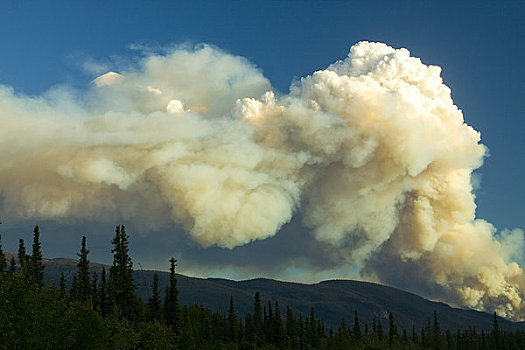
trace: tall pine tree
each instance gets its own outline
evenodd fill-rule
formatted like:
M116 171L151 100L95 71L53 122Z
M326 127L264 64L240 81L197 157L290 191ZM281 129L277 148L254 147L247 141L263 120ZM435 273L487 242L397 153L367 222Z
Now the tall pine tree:
M4 272L7 267L7 263L5 255L2 249L1 240L1 234L0 237L0 272ZM0 222L0 226L2 224L1 220Z
M18 253L18 257L19 263L21 267L24 265L27 258L25 245L24 240L20 238L19 241Z
M237 339L236 332L236 316L234 307L233 296L230 296L230 301L228 317L229 338L230 342L236 342L236 337Z
M99 290L99 307L100 315L104 318L105 318L109 315L110 311L110 302L108 294L108 290L105 267L103 267L101 275L101 280Z
M128 242L129 236L126 235L124 224L116 227L115 235L112 241L113 247L112 251L113 255L113 263L110 269L109 284L111 297L121 317L130 318L136 310L136 301L134 293L136 287L134 283L133 276L132 262L129 255Z
M30 273L32 282L39 288L42 288L44 283L44 266L42 260L42 256L40 238L39 226L38 225L34 227L33 236L32 254L30 258Z
M253 323L254 341L256 344L261 345L263 338L263 331L262 312L262 308L261 304L260 295L257 291L254 296L253 317Z
M76 253L79 257L79 261L77 265L78 269L78 283L77 287L78 299L83 302L86 302L91 299L91 286L89 272L89 261L87 257L89 252L89 251L86 247L86 237L82 236L80 253Z
M152 291L152 295L148 301L148 307L149 311L150 321L153 322L160 320L161 316L161 300L159 286L159 277L156 272L153 277Z
M170 271L169 284L166 289L164 308L165 319L166 325L172 329L177 335L178 332L178 310L179 312L178 297L177 282L175 272L176 264L176 260L172 257L170 260Z

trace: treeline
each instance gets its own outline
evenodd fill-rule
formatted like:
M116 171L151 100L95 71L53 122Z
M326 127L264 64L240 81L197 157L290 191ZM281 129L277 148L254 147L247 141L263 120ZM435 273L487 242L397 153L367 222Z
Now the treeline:
M108 271L103 268L100 274L90 272L86 238L82 237L78 254L78 268L69 289L62 273L59 283L44 285L44 276L39 227L33 230L32 252L27 254L24 240L19 239L18 258L7 261L0 242L0 349L244 349L437 349L497 349L525 349L525 335L524 331L504 332L499 330L496 313L492 331L487 333L469 329L455 332L441 331L436 312L426 325L414 325L410 331L398 329L392 312L387 319L374 319L371 325L360 322L356 311L351 320L342 319L337 329L327 329L322 319L316 317L313 307L308 315L296 314L287 306L282 310L277 302L263 304L258 291L254 296L252 312L242 317L236 314L234 300L230 297L229 312L219 313L198 305L179 306L176 274L176 260L171 257L169 282L162 296L160 291L158 274L154 275L151 283L152 295L146 303L135 295L136 287L133 278L133 265L128 248L128 237L124 226L117 226L112 243L113 262Z

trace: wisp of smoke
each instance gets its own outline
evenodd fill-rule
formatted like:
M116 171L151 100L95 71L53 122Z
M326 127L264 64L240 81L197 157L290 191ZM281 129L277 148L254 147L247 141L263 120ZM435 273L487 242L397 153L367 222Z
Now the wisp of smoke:
M471 175L482 164L486 149L480 142L480 134L464 122L462 112L453 104L450 89L442 83L439 66L427 66L404 49L395 49L380 43L361 42L352 47L348 57L293 84L288 95L275 96L267 79L248 61L205 45L146 57L136 69L102 74L82 95L58 88L38 97L21 96L5 85L0 88L0 204L4 216L21 219L34 218L61 220L113 220L119 218L134 222L145 231L174 223L182 224L191 237L201 245L231 248L272 236L299 211L315 239L331 246L342 258L341 264L362 266L362 277L404 287L453 304L497 313L520 320L524 312L524 276L518 263L524 242L522 230L507 231L496 237L493 225L476 217Z

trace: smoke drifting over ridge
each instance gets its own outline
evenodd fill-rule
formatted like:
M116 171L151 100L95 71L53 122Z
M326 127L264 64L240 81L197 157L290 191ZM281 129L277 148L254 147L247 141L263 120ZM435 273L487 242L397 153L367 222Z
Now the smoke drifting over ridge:
M61 89L37 98L18 95L8 87L0 87L0 190L2 215L11 218L128 220L148 230L180 222L194 240L202 245L231 248L272 236L299 211L315 239L341 257L338 266L362 266L362 277L404 287L449 302L520 319L524 316L524 275L516 260L522 260L523 233L520 229L497 236L493 225L475 218L475 204L471 181L471 172L481 166L486 152L478 133L464 122L462 113L453 103L449 88L442 83L439 67L425 65L405 49L396 50L384 44L363 42L352 47L347 58L292 84L289 95L275 96L268 81L250 62L208 46L174 50L164 55L150 55L134 70L110 72L94 80L89 90L81 95Z

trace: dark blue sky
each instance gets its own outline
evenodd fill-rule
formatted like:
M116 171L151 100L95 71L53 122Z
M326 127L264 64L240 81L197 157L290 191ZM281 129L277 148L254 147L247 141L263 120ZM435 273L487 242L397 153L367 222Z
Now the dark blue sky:
M258 66L277 89L286 92L292 81L345 57L350 46L361 40L384 42L396 48L405 47L425 63L442 66L444 82L452 89L453 100L464 113L466 122L482 133L482 141L490 150L491 155L478 172L482 177L481 189L477 191L478 217L493 223L498 229L525 227L523 211L525 192L521 174L525 171L524 142L525 73L523 58L525 54L525 1L464 2L450 1L317 1L112 1L11 1L0 2L0 84L11 86L18 92L37 95L55 85L63 84L83 89L95 76L82 69L82 63L91 60L104 63L111 67L126 57L141 54L130 46L139 45L154 47L187 43L209 43L229 52L245 57ZM57 248L52 252L58 255L69 255Z

